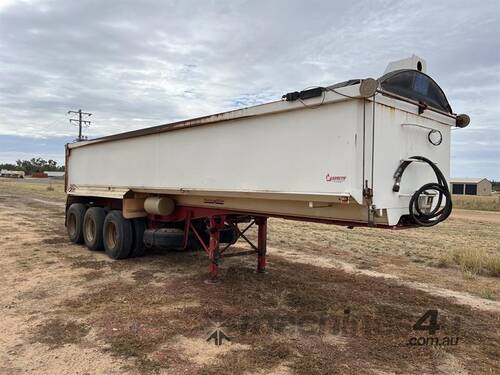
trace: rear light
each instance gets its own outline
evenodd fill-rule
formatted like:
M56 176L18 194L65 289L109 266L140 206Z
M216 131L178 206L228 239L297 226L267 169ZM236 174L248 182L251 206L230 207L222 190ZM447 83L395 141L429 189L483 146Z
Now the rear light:
M462 128L463 128L469 125L470 121L470 117L466 114L461 114L456 116L456 126Z

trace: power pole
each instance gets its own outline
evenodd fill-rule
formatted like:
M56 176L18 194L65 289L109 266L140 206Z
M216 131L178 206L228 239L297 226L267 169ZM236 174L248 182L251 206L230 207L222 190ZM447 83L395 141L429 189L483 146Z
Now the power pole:
M85 140L85 139L82 134L82 127L84 126L88 127L91 123L91 121L82 119L82 115L85 115L89 117L93 114L92 113L82 112L81 108L77 111L75 111L71 110L66 113L69 114L78 114L78 119L69 119L70 124L71 123L78 123L79 131L78 138L75 140L80 141Z

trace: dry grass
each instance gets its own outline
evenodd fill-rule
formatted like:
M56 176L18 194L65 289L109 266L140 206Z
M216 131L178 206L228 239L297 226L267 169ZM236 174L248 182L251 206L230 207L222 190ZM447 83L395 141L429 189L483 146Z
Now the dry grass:
M4 178L0 178L0 191L9 192L15 190L19 192L56 200L65 200L64 184L64 180L42 180L25 178L27 179L16 179L16 180Z
M483 298L491 300L494 300L494 296L492 291L488 289L484 289L480 292L480 296Z
M500 256L487 254L484 249L475 249L469 248L467 249L459 249L454 251L453 256L454 262L460 266L465 275L483 275L500 277Z
M467 321L460 329L460 334L469 338L468 344L460 347L469 358L467 365L472 373L479 366L492 369L495 365L489 354L477 349L481 342L492 342L493 350L498 350L491 328L493 323L489 314L450 304L449 301L380 280L362 276L356 276L308 265L290 263L281 258L273 257L271 273L262 276L253 272L253 262L247 259L234 259L222 269L224 282L216 286L208 286L203 283L205 266L203 253L169 254L157 259L165 273L169 274L179 263L187 273L173 278L163 284L138 283L122 280L104 282L85 293L64 301L58 308L67 318L88 320L107 347L106 351L115 357L133 359L135 363L134 373L155 373L168 370L174 373L199 373L203 374L271 372L282 365L288 373L330 374L341 373L362 373L367 366L387 373L397 369L407 373L430 372L434 358L433 350L409 350L405 345L413 323L430 306L436 306L441 312L442 335L458 335L451 322L455 316ZM213 322L221 322L223 329L240 348L220 353L201 364L194 363L176 344L178 336L189 340L204 340L212 329ZM135 263L134 271L142 271ZM481 330L476 324L489 328Z
M435 265L436 267L441 268L448 268L452 266L453 266L454 262L453 259L453 255L449 253L445 253L445 254L440 255Z
M76 363L92 367L97 358L87 351L92 348L103 362L85 371L89 373L184 373L188 374L263 373L329 374L342 373L499 373L498 313L461 305L456 301L402 285L393 281L294 261L292 256L280 257L277 250L333 259L416 280L458 291L469 291L489 299L500 299L500 286L497 278L481 276L466 281L454 259L454 249L483 248L487 257L499 254L500 233L497 229L500 213L465 212L466 218L453 218L435 228L395 231L366 228L349 229L333 226L271 219L269 231L269 274L256 274L254 257L224 258L221 268L222 284L206 285L207 259L203 252L153 252L144 257L111 262L102 253L89 251L64 240L63 205L48 205L31 199L48 192L44 184L29 191L22 182L14 192L0 188L0 228L4 233L1 264L3 308L0 323L4 345L9 350L23 344L13 363L24 371L37 367L40 372L83 372L71 368ZM408 338L416 334L411 327L430 308L439 310L440 337L460 337L460 344L453 348L407 347ZM205 340L218 322L232 341L224 344L222 352ZM203 360L178 342L194 345L199 342ZM65 352L77 357L73 363L60 363L56 358ZM7 363L3 373L18 373L17 369ZM455 359L458 367L446 368L448 358ZM102 368L109 364L114 366L113 371ZM442 257L442 268L434 267Z
M465 209L477 210L490 211L500 211L500 195L495 193L490 196L473 196L457 195L453 195L452 200L454 208Z
M298 254L305 253L350 263L359 268L380 272L394 274L404 279L419 282L425 282L441 287L470 293L480 297L484 289L490 290L494 300L500 300L500 285L497 278L498 273L495 259L500 257L500 245L499 217L500 213L462 210L456 210L452 217L443 223L431 228L417 228L402 230L385 230L370 228L356 228L352 230L342 227L331 225L270 219L267 244L272 248L291 250ZM453 257L457 249L481 249L486 258L479 274L464 272ZM250 237L255 238L255 233L249 233Z
M66 344L77 343L81 341L88 333L90 329L87 325L71 321L64 321L60 319L49 319L49 320L38 326L32 331L31 342L37 342L46 344L53 348L62 346Z

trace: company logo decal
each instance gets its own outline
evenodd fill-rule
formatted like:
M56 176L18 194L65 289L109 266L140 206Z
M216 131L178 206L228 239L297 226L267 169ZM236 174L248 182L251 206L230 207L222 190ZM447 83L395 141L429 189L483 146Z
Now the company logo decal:
M331 175L328 173L325 178L326 182L341 183L345 181L346 180L346 176L339 176Z

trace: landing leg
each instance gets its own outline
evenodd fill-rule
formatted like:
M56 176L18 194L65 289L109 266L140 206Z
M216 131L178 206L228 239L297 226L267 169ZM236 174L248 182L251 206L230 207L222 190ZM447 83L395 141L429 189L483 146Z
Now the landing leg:
M267 217L259 217L255 220L258 227L258 255L257 268L257 272L264 273L266 272L266 268L267 238Z
M209 270L210 278L206 283L215 283L219 281L218 276L219 247L219 243L220 235L219 231L224 224L224 220L218 220L215 218L210 218L209 221L208 228L210 235L208 250L209 262Z

